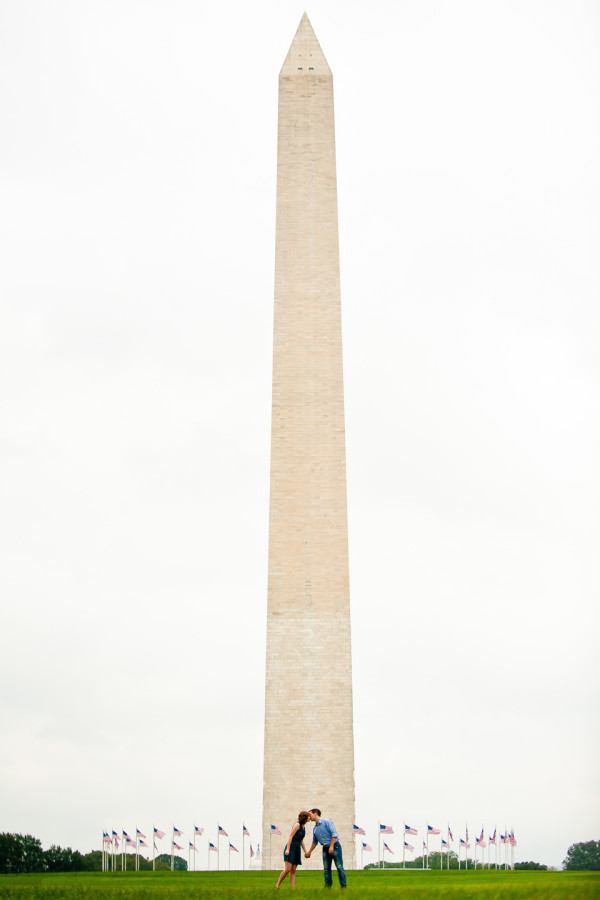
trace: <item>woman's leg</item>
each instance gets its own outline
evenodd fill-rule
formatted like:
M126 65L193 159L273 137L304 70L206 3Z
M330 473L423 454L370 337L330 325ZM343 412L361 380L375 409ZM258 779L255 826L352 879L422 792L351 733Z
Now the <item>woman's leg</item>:
M295 876L297 865L293 865L291 866L290 877L290 888L294 890L295 884Z
M276 884L276 888L279 888L281 884L290 871L292 867L290 863L286 862L285 861L284 868L280 874L278 881Z

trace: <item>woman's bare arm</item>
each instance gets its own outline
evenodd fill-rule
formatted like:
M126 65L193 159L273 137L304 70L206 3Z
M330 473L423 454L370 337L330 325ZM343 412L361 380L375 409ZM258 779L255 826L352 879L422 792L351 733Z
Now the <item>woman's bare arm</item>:
M285 852L289 853L290 848L293 837L299 828L299 823L296 823L293 827L284 851Z

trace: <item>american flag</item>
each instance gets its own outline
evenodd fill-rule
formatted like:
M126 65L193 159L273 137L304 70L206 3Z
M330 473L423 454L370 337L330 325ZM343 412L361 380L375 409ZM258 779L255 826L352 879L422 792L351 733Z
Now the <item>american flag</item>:
M415 851L414 850L414 846L410 844L406 841L404 841L404 847L410 851L411 852Z
M195 825L194 826L194 833L200 836L203 834L204 829L203 827L199 827Z
M183 850L183 847L178 844L175 842L173 842L173 847L178 850Z
M107 832L104 832L103 835L103 839L104 843L112 844L112 840L110 836Z
M118 832L113 829L112 832L113 837L118 837Z
M139 838L144 839L146 838L146 835L142 833L140 829L136 828L136 834Z
M484 831L483 826L480 834L479 841L479 842L483 841L484 837Z
M363 842L362 845L363 850L367 852L372 852L372 847L368 844Z
M251 858L255 855L254 852L252 845L250 845L250 856Z
M270 827L270 833L274 835L281 835L281 832L279 828L275 825L271 824Z
M127 836L125 839L126 844L129 845L134 845L135 847L136 842L131 837Z
M129 837L128 833L124 830L123 830L122 834L124 838L129 838Z
M507 842L507 838L506 836L501 834L500 837L500 843L505 843Z
M229 849L235 851L233 852L239 853L239 852L235 846L230 842L229 845Z
M365 835L365 830L355 824L353 824L353 834L356 835Z
M428 825L427 828L428 834L437 835L441 834L440 830Z
M247 836L250 837L250 833L245 825L243 825L243 836Z
M453 841L453 839L454 841L452 832L449 825L448 828L448 835L450 840Z
M417 835L418 833L417 829L405 824L404 828L405 834L406 835Z
M386 842L384 842L384 851L387 850L391 855L395 855L394 854L393 850L388 846Z
M512 846L516 846L517 844L516 840L514 836L514 833L510 832L512 833L509 836L509 841Z
M212 851L217 852L217 847L211 842L209 842L209 851Z
M190 841L189 844L189 849L195 850L193 851L196 852L196 849L194 843Z
M114 840L114 844L117 850L118 850L119 846L119 840L118 836L115 836L113 840Z
M427 850L427 845L425 841L423 841L423 849L426 850Z
M182 831L175 826L173 826L173 834L177 836L181 836L183 833Z
M155 826L154 828L154 834L156 839L161 839L164 837L165 833L157 828Z
M229 836L225 829L221 826L219 824L218 829L218 836Z
M468 828L466 825L466 840L468 843L469 836L468 832Z
M441 840L441 845L444 847L449 847L449 843L444 839Z
M466 845L466 841L464 839L460 838L460 844L465 845Z
M393 829L391 826L387 826L382 824L379 825L379 830L380 834L394 834Z
M489 838L489 843L491 844L495 844L496 842L496 829L495 829L493 834L494 835Z
M154 849L158 851L159 849L156 844L156 842L154 842Z
M149 845L143 840L140 840L139 844L141 848L142 847L146 847L146 849Z

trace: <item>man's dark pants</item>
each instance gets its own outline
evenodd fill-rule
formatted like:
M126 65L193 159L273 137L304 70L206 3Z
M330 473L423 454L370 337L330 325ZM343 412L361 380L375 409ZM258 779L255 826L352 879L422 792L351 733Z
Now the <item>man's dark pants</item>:
M326 887L332 887L332 861L334 862L337 870L340 884L344 888L346 885L346 875L343 867L342 850L340 842L336 841L332 855L329 852L329 846L323 846L323 861L325 884Z

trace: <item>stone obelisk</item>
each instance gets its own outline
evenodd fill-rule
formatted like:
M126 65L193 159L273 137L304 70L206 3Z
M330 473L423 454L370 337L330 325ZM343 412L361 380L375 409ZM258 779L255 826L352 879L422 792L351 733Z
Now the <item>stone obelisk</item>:
M304 14L279 76L279 101L271 457L263 817L263 868L281 868L283 846L299 810L317 807L337 824L347 869L354 867L354 760L344 412L333 90L332 74L309 21ZM317 850L308 864L321 866L321 854ZM282 831L281 838L271 831L272 824Z

